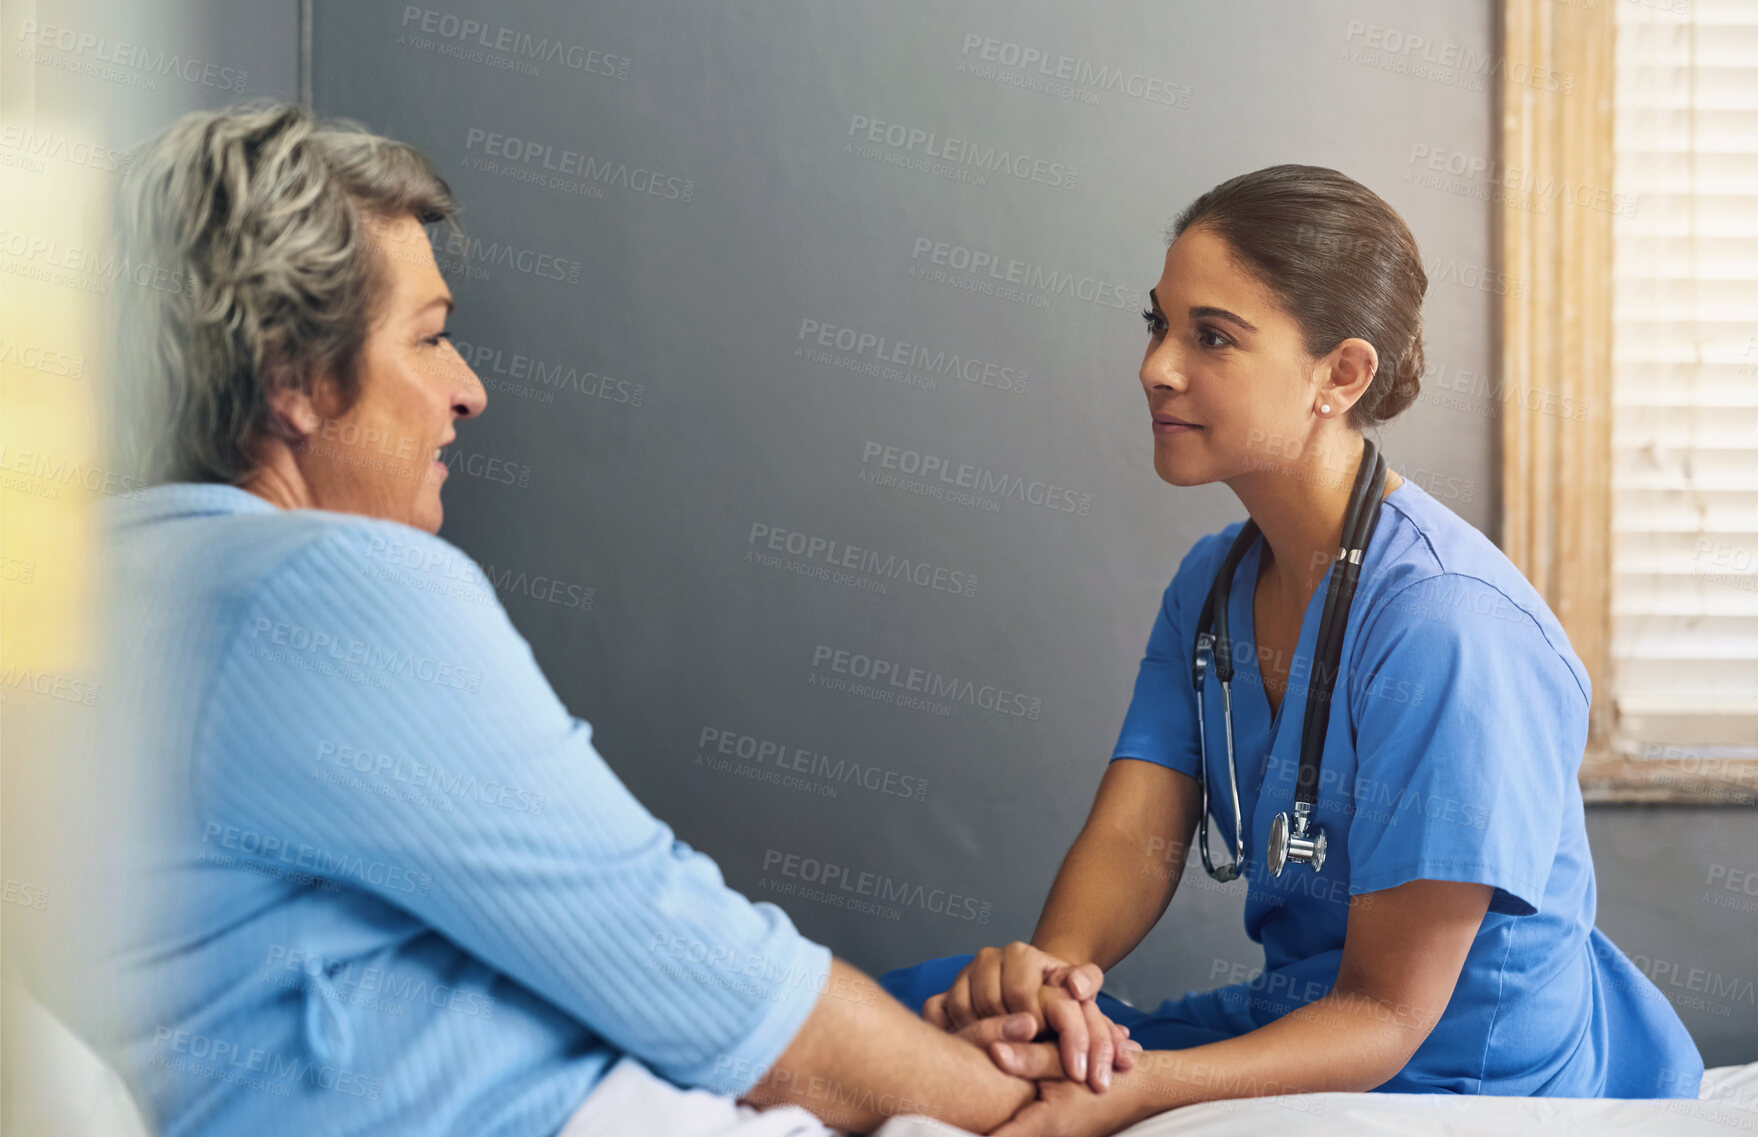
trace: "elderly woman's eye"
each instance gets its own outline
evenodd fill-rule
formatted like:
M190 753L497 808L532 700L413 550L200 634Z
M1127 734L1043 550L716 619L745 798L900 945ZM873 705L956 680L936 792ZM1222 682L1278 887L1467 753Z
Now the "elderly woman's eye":
M426 337L423 341L431 346L437 346L442 339L448 340L452 337L449 329L445 329L430 337Z

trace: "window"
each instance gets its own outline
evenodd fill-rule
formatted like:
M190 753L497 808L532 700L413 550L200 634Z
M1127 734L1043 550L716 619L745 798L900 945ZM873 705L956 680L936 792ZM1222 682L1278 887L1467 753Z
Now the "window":
M1758 804L1758 6L1747 0L1503 0L1502 156L1508 189L1500 214L1504 268L1527 286L1502 298L1502 384L1522 397L1502 401L1502 548L1545 598L1594 680L1590 733L1579 776L1590 801L1681 801ZM1568 91L1519 81L1538 73L1569 77Z
M1634 204L1613 214L1612 473L1612 567L1609 695L1615 704L1614 748L1633 757L1758 759L1758 5L1738 0L1616 2L1613 199Z

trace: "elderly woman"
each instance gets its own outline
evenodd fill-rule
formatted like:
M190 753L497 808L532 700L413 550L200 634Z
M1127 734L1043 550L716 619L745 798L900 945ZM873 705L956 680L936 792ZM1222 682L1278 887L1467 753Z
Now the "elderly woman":
M447 339L452 302L423 226L455 222L458 205L427 159L410 147L282 107L187 116L150 144L124 187L123 225L133 255L167 267L174 289L129 289L120 421L135 431L129 458L152 482L110 516L112 705L121 708L114 784L140 828L116 863L128 918L103 955L120 1009L77 999L67 1012L117 1067L165 1133L529 1135L704 1131L825 1132L812 1115L864 1130L895 1114L922 1113L987 1131L1032 1098L1030 1083L1001 1073L976 1043L1018 1036L1019 1016L955 1038L910 1015L866 977L800 935L779 907L748 901L627 793L551 688L475 564L440 538L446 448L486 404L483 386ZM735 1100L806 1107L760 1113Z

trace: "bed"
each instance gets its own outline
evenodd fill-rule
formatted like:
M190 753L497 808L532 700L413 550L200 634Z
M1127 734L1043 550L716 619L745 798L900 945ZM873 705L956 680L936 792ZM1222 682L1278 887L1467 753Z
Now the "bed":
M1379 1137L1396 1134L1405 1137L1577 1137L1716 1137L1758 1134L1758 1064L1719 1067L1706 1071L1698 1100L1641 1100L1350 1093L1306 1094L1212 1102L1171 1111L1121 1131L1120 1137ZM894 1120L877 1131L877 1137L921 1137L962 1132L914 1118Z
M1758 1137L1758 1063L1707 1070L1697 1101L1634 1101L1630 1100L1326 1093L1212 1102L1168 1112L1123 1131L1125 1137L1377 1137L1394 1134L1412 1137L1570 1137ZM148 1133L119 1078L55 1018L17 987L9 1011L37 1042L21 1060L38 1098L55 1105L55 1115L31 1118L45 1123L40 1130L68 1137L146 1137ZM964 1132L921 1118L898 1118L879 1128L876 1137L946 1137Z

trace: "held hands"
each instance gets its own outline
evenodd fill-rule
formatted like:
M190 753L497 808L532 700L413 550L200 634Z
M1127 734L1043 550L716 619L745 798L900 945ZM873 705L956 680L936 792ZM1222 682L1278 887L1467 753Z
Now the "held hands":
M1111 1022L1095 1004L1104 977L1094 963L1076 965L1020 941L1003 948L984 947L959 974L947 992L928 999L921 1013L928 1022L990 1048L992 1057L1008 1072L1035 1078L1072 1078L1099 1094L1111 1085L1112 1070L1129 1071L1142 1047L1128 1038L1128 1029ZM1031 1053L1033 1074L1010 1068L1002 1056L1014 1057L1016 1051ZM1009 1046L1007 1042L1024 1043L1047 1034L1055 1035L1056 1044L1039 1047ZM1045 1053L1055 1056L1048 1064L1060 1067L1048 1072Z
M1119 1065L1115 1084L1106 1092L1068 1076L1066 1060L1057 1042L1036 1042L1023 1038L1033 1027L1030 1017L1022 1013L983 1019L959 1032L961 1037L987 1049L996 1065L1004 1072L1035 1083L1036 1099L1025 1104L1008 1122L993 1131L992 1137L1108 1137L1169 1107L1157 1099L1151 1065L1143 1063L1140 1044L1128 1039L1121 1049L1129 1051L1128 1065Z

